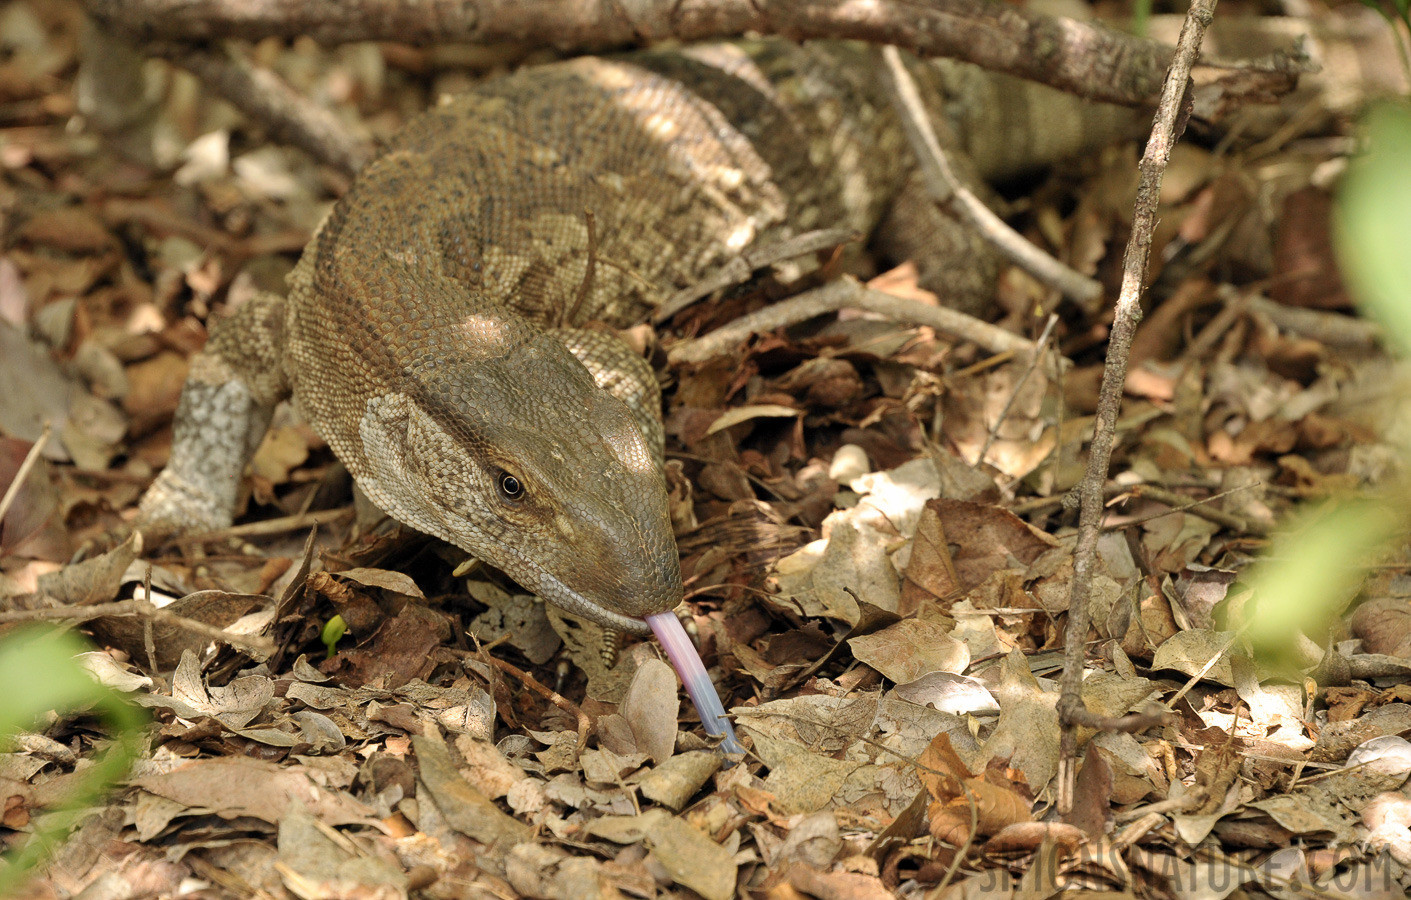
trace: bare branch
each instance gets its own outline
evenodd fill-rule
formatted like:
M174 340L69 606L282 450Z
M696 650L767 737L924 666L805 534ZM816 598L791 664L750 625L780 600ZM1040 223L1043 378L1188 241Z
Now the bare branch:
M1170 46L1088 24L985 0L876 0L866 3L838 3L833 0L639 0L629 4L608 0L367 0L328 4L309 0L83 0L90 15L143 45L156 41L197 41L308 36L327 44L375 39L420 44L443 42L503 43L597 51L668 39L688 41L732 37L753 32L797 39L857 39L898 46L921 55L961 59L1094 99L1130 105L1148 104L1155 98L1172 52ZM1262 63L1276 71L1302 71L1303 61L1296 56L1281 56Z
M133 599L96 604L8 611L0 612L0 623L48 621L81 622L103 617L134 616L187 631L209 640L222 642L243 650L249 650L266 659L277 648L271 639L261 635L236 634L202 621L182 616L156 606L146 599Z
M880 314L894 321L917 325L925 325L972 342L993 353L1008 351L1026 353L1035 352L1035 343L1001 328L952 309L931 306L916 300L901 298L865 287L853 279L845 277L821 287L769 306L755 313L742 317L707 335L678 345L669 351L668 358L672 364L700 363L716 356L730 353L753 333L765 333L844 308L853 308Z
M1090 719L1080 695L1090 617L1089 603L1102 515L1104 489L1113 449L1132 340L1141 317L1139 301L1144 287L1155 226L1161 183L1181 124L1188 113L1190 75L1205 31L1213 17L1216 0L1193 0L1163 90L1152 132L1139 167L1140 175L1131 235L1124 258L1122 286L1116 306L1096 415L1088 469L1079 487L1081 502L1080 523L1075 549L1065 647L1065 661L1058 709L1063 723L1062 758L1058 795L1060 810L1071 809L1076 764L1076 725Z
M1005 256L1045 285L1053 288L1086 308L1094 308L1103 292L1101 284L1068 267L1017 233L977 197L952 168L926 112L915 83L894 45L882 49L884 80L909 142L918 159L921 173L934 200L944 208L974 229Z
M372 157L371 144L359 138L329 111L296 92L274 73L253 65L236 54L171 45L154 45L146 48L189 70L254 120L268 128L276 140L302 149L321 161L349 174L355 173Z

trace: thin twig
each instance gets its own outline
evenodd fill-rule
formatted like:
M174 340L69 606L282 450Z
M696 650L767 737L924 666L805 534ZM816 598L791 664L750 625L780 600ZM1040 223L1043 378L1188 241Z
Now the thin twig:
M1306 778L1297 778L1289 786L1290 790L1296 787L1302 787L1335 776L1354 773L1363 769L1373 764L1374 760L1368 760L1352 766L1341 766L1330 770L1317 773ZM1252 758L1253 754L1241 752L1242 758ZM1275 762L1289 763L1291 760L1275 758Z
M1257 484L1244 485L1218 493L1207 498L1192 500L1172 491L1152 485L1144 484L1132 487L1129 492L1133 498L1147 498L1171 507L1167 510L1122 523L1114 528L1127 528L1180 512L1188 512L1195 516L1240 533L1263 536L1269 534L1270 528L1266 524L1219 510L1208 505L1232 494L1252 488Z
M352 515L355 511L350 507L280 517L234 526L209 532L181 536L170 540L173 545L198 544L227 540L231 538L265 537L318 526L339 521Z
M20 490L23 484L37 463L48 440L52 433L52 424L46 420L43 425L41 433L37 440L31 446L0 501L0 524L3 522Z
M1196 335L1186 348L1182 351L1180 358L1183 362L1182 371L1176 381L1181 381L1190 369L1206 357L1215 347L1220 340L1246 313L1252 296L1241 296L1232 286L1223 286L1216 292L1225 305Z
M976 460L976 466L983 463L1012 407L1022 389L1042 358L1058 319L1057 314L1051 314L1037 341L1037 349L1031 356L1027 367L1015 384L997 418L989 430L986 439Z
M1173 710L1180 701L1191 690L1221 661L1225 658L1231 648L1248 627L1247 624L1236 631L1231 633L1216 653L1212 654L1200 670L1194 673L1182 687L1165 702L1164 707L1168 710Z
M526 686L560 709L576 718L577 723L577 753L581 754L586 747L591 728L591 722L581 708L558 693L545 686L532 676L508 662L485 652L485 648L481 646L479 654L471 654L464 651L456 651L459 655L474 656L481 661L497 668L518 679Z
M665 301L651 316L652 323L659 325L698 300L720 290L744 283L757 271L778 262L799 257L809 253L857 241L861 236L848 229L833 228L810 231L789 238L755 247L748 247L722 265L717 271L691 286L680 290Z
M965 841L956 849L954 858L940 881L926 896L926 900L936 900L946 895L946 890L952 881L977 837L978 827L978 804L971 789L964 779L952 775L951 777L964 794L967 802L970 818L969 828Z
M852 278L844 277L821 287L769 306L702 337L676 345L667 353L671 364L701 363L714 357L731 353L752 334L767 333L845 308L853 308L875 313L897 322L928 326L971 342L992 353L1008 351L1033 352L1036 344L1013 333L952 309L930 306L920 301L896 297L864 286Z
M926 111L915 83L894 46L882 47L884 82L912 149L918 160L922 176L935 202L973 228L1006 257L1045 285L1053 288L1086 308L1093 308L1100 300L1103 290L1100 283L1068 267L1012 229L965 185L952 167Z
M1183 115L1191 71L1205 31L1213 17L1216 0L1193 0L1178 42L1177 51L1167 75L1152 132L1139 167L1141 176L1134 208L1132 231L1124 258L1122 286L1116 306L1096 415L1088 469L1080 486L1081 507L1079 531L1074 556L1059 710L1062 727L1058 804L1061 813L1071 810L1076 777L1077 727L1095 718L1085 707L1081 695L1087 634L1090 626L1090 598L1103 510L1103 493L1113 449L1132 340L1141 317L1140 305L1154 231L1161 184Z
M152 617L144 617L143 626L143 646L150 672L157 673L161 671L157 659L153 621ZM145 568L142 600L151 602L152 598L151 582L152 576L152 567L149 563Z
M157 607L149 601L142 599L132 599L99 604L0 612L0 624L25 621L59 621L80 622L108 616L137 616L162 624L170 625L212 640L223 642L238 648L247 649L266 656L274 652L275 644L270 638L257 635L238 635L209 624L185 617Z

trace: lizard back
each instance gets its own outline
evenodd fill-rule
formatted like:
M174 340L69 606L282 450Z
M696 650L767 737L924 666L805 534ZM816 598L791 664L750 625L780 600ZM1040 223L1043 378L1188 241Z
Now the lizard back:
M819 227L872 228L905 174L900 133L862 87L860 74L795 46L769 42L752 54L733 44L616 59L586 58L534 68L493 80L416 118L357 180L319 236L315 297L349 297L358 316L386 309L358 305L358 284L394 264L414 277L457 282L465 313L480 305L505 306L548 327L597 320L618 326L640 321L671 292L694 283L753 243ZM563 321L587 277L590 214L595 234L596 266L574 323Z

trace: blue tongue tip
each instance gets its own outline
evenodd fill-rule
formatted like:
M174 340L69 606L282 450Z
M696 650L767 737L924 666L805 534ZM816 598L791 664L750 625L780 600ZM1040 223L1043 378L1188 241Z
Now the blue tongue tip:
M707 733L713 736L724 736L719 749L728 754L742 754L747 751L738 740L724 709L723 704L699 656L679 620L672 611L646 616L646 621L658 640L685 687Z

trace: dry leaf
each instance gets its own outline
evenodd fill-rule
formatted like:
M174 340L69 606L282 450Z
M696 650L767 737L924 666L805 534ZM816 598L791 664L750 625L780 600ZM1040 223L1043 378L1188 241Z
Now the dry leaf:
M960 673L970 664L970 654L966 645L950 636L945 628L935 622L907 619L869 635L851 638L848 642L855 658L875 669L887 678L897 683L908 683L934 672Z

